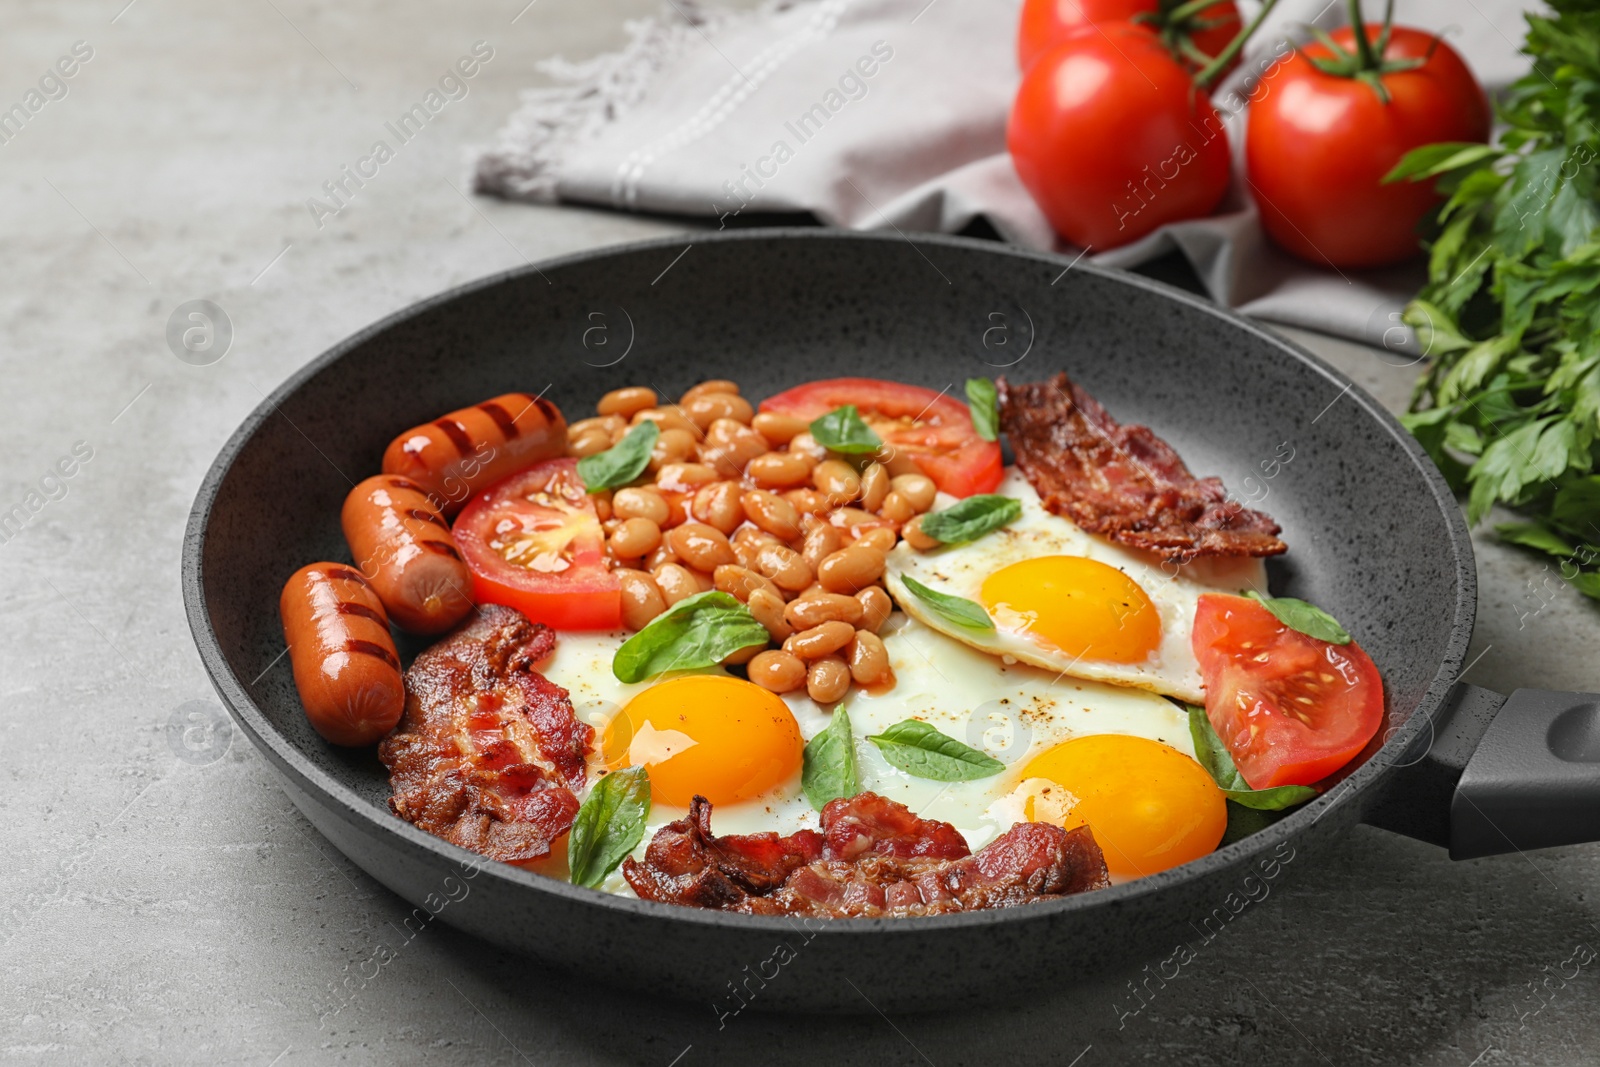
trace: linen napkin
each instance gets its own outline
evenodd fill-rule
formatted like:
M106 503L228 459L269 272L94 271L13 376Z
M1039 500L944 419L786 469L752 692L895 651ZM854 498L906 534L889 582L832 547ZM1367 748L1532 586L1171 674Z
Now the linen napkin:
M554 58L540 65L556 85L527 91L494 145L477 156L475 189L509 198L716 218L722 226L771 213L807 213L829 226L957 233L982 218L1005 240L1074 258L1083 252L1058 239L1016 176L1005 147L1005 124L1019 79L1014 52L1019 0L771 0L757 10L738 12L706 7L692 0L669 0L660 17L627 23L629 42L621 51L577 63ZM1247 96L1271 91L1274 64L1286 41L1304 41L1308 24L1329 28L1345 22L1339 0L1282 0L1253 39L1241 65L1212 95L1235 147L1235 182L1214 216L1168 225L1133 244L1087 257L1097 264L1131 268L1176 249L1186 257L1215 300L1253 316L1404 350L1415 344L1398 313L1425 277L1420 264L1374 271L1341 271L1302 264L1269 244L1239 179ZM1399 0L1396 22L1442 32L1493 94L1527 69L1518 51L1526 5L1506 0ZM1247 19L1259 6L1243 0Z

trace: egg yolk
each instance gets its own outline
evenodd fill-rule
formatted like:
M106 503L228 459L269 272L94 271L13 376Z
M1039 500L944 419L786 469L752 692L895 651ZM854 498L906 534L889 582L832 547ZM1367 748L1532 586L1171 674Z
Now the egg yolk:
M1034 779L1024 806L1028 819L1055 822L1069 829L1087 823L1101 848L1111 873L1128 879L1153 874L1211 853L1222 839L1227 821L1225 798L1208 773L1194 760L1164 743L1126 735L1095 735L1068 740L1042 753L1029 762L1023 772L1024 779Z
M1024 631L1075 658L1133 664L1145 660L1159 645L1162 631L1159 613L1143 589L1119 569L1091 559L1069 556L1044 556L1013 563L987 576L981 587L982 604L992 612L1010 612L1025 619Z
M642 765L648 769L654 801L686 808L696 793L719 805L754 798L799 772L804 746L797 722L786 704L776 695L748 681L725 675L690 675L666 681L637 694L605 727L601 749L609 768Z

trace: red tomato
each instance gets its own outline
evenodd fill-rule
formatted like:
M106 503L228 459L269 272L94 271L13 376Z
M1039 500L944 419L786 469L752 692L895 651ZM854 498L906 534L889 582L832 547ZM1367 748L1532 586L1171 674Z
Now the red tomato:
M760 410L790 415L810 421L842 406L855 405L864 421L887 443L906 456L943 491L959 497L994 491L1004 476L1000 444L982 440L974 430L967 405L946 395L921 387L867 378L839 378L806 383L762 401Z
M558 630L609 630L621 627L621 587L604 562L604 534L594 505L577 473L577 460L565 458L546 461L496 484L473 499L454 522L453 536L473 574L474 599L481 603L497 603L517 609L533 621L543 622Z
M1136 241L1165 223L1207 215L1226 193L1231 169L1227 134L1214 107L1153 33L1127 24L1110 24L1051 49L1024 75L1010 119L1007 141L1017 173L1056 231L1075 244L1099 251Z
M1312 43L1283 60L1281 68L1266 77L1248 112L1246 143L1247 172L1265 231L1284 249L1311 262L1359 269L1399 262L1421 253L1417 225L1439 200L1431 182L1383 184L1379 180L1412 148L1444 141L1486 141L1490 127L1490 110L1485 94L1457 53L1431 33L1395 26L1382 59L1423 59L1418 68L1378 75L1390 98L1386 104L1369 82L1322 72L1310 60L1332 55L1325 45ZM1354 32L1347 26L1330 34L1341 46L1354 49ZM1367 34L1375 43L1381 27L1368 25Z
M1286 627L1258 600L1207 593L1199 598L1191 641L1206 688L1206 714L1247 782L1256 789L1317 783L1350 761L1374 735L1385 717L1382 682L1369 657L1353 642L1336 646Z
M1019 68L1025 71L1046 51L1078 33L1106 23L1132 22L1140 15L1159 18L1161 0L1025 0L1021 15L1017 45ZM1241 29L1240 15L1233 0L1218 0L1183 26L1173 27L1177 34L1186 37L1203 55L1215 57L1228 45ZM1238 64L1237 57L1217 75L1222 78ZM1195 64L1185 58L1186 65L1196 70Z

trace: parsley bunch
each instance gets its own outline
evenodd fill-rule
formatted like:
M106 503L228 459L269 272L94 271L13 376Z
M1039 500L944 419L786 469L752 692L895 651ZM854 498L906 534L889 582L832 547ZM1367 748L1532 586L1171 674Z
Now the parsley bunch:
M1447 198L1437 213L1430 249L1429 282L1403 314L1433 362L1416 387L1406 423L1458 492L1468 493L1468 521L1477 524L1496 502L1521 510L1528 520L1496 527L1501 538L1560 558L1562 576L1588 596L1600 598L1600 476L1593 473L1600 429L1600 208L1596 195L1600 164L1600 8L1583 0L1553 0L1554 18L1531 16L1523 51L1533 59L1533 70L1515 84L1498 110L1506 128L1495 145L1445 144L1424 147L1407 155L1386 180L1435 178Z

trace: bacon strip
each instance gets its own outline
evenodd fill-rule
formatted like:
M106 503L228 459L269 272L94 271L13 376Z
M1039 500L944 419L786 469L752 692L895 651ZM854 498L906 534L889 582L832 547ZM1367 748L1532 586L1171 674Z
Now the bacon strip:
M1288 546L1276 536L1282 528L1267 514L1246 508L1227 495L1220 478L1194 478L1177 453L1145 426L1120 426L1091 395L1060 373L1048 382L1012 385L1003 377L997 383L1001 428L1009 440L1018 465L1050 511L1067 518L1084 530L1172 559L1188 560L1205 556L1268 556L1284 553Z
M507 607L486 604L466 624L418 656L406 675L407 704L399 725L379 746L379 757L391 773L391 811L428 832L494 859L513 864L528 864L550 855L552 844L568 831L579 806L576 794L584 785L593 728L577 720L567 692L533 670L555 647L555 632Z
M713 836L710 827L711 804L696 796L688 817L663 827L648 846L643 864L626 858L622 872L642 899L750 914L840 917L935 914L1010 906L1108 886L1104 857L1086 826L1069 831L1045 823L1020 823L973 856L956 828L944 823L919 819L902 805L868 792L847 800L834 800L823 809L821 834L806 829L783 838L775 834Z

